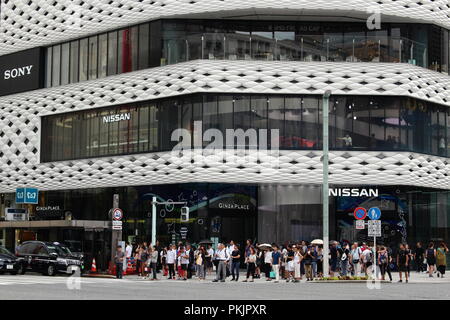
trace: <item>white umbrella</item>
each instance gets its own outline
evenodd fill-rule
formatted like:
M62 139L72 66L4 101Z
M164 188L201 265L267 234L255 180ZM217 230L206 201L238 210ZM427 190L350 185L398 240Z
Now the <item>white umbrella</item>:
M319 239L316 239L312 241L311 244L314 245L323 245L323 240Z
M264 243L266 244L262 244L258 245L258 249L259 248L264 250L265 249L271 249L272 247L272 245L270 244Z

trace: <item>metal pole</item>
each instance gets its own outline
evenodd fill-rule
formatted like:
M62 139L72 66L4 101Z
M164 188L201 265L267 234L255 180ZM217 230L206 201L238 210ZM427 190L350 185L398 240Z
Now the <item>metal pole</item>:
M373 257L374 275L374 280L377 280L377 264L376 255L377 251L376 246L376 236L374 236L374 242L373 251L374 251L373 255L374 259Z
M331 90L327 90L323 95L323 161L323 177L322 192L323 214L323 274L326 278L329 274L329 262L328 258L329 254L329 195L328 184L329 142L328 134L329 126L329 99L331 94Z
M152 199L152 237L151 241L153 246L156 245L156 207L157 199L158 198L154 197Z

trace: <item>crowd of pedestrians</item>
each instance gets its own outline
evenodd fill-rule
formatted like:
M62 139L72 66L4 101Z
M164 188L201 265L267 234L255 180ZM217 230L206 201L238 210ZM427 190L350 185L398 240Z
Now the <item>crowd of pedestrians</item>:
M436 276L444 277L447 264L446 256L449 251L446 244L442 242L436 247L432 241L425 248L419 241L412 250L407 244L401 244L397 247L377 246L376 250L366 243L331 242L329 246L329 257L330 275L323 275L323 245L319 243L310 243L303 241L281 245L275 244L254 244L249 239L242 248L232 241L218 244L215 250L211 244L201 244L197 246L182 242L164 247L157 242L155 246L149 245L145 242L133 246L127 243L125 252L127 261L133 260L137 274L144 279L157 280L159 272L168 279L186 280L194 277L200 280L205 280L207 275L214 275L214 282L223 282L230 277L230 281L239 281L242 268L245 268L243 282L252 282L256 279L263 278L267 281L274 281L299 282L303 279L311 282L314 278L331 277L358 277L375 278L392 281L392 272L399 272L399 282L408 282L411 270L428 273L430 277ZM119 258L123 255L119 252Z

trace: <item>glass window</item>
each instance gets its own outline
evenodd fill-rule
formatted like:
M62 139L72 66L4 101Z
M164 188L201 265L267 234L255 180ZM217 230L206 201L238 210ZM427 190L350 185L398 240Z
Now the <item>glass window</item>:
M73 83L78 82L78 77L79 57L79 44L77 39L76 41L72 41L70 44L70 83Z
M108 150L108 154L118 154L119 152L119 121L113 121L109 122L109 131ZM114 116L119 113L119 109L113 109L109 111L109 116Z
M149 150L149 137L150 133L149 128L149 107L148 105L144 105L139 107L138 111L139 115L139 140L138 151L140 152L144 152Z
M79 45L79 81L82 81L87 80L88 70L88 40L87 38L79 40Z
M160 110L159 114L161 135L160 138L160 144L161 150L166 151L172 150L174 146L179 142L175 141L171 141L172 132L176 129L180 128L180 123L178 117L180 113L180 105L178 100L174 100L170 100L162 101L160 105Z
M271 130L278 130L279 141L278 144L280 148L285 147L284 143L285 139L285 132L284 127L285 119L284 96L268 96L268 111L267 115L268 121L268 133L270 136ZM268 141L269 147L271 141L268 137Z
M107 117L109 114L109 110L103 110L98 112L99 124L99 143L98 150L99 148L98 155L100 156L109 154L109 147L108 149L109 141L109 127L110 123L106 121L103 120L103 117Z
M69 67L70 47L70 43L63 43L61 49L61 85L64 85L69 83Z
M107 74L109 75L113 75L117 74L118 51L118 32L116 31L108 33L108 70Z
M51 87L52 85L52 76L51 78L52 72L52 47L48 47L46 50L46 87Z
M335 99L333 109L335 117L335 125L334 136L335 138L333 142L336 149L348 149L352 148L353 144L353 114L354 104L350 97L342 97Z
M137 26L131 28L130 43L131 41L130 47L131 45L131 65L132 71L138 70L138 66L139 48L138 44L139 36L139 29Z
M139 26L139 64L138 69L143 69L148 68L149 64L149 41L150 39L149 24L144 24Z
M285 99L285 107L284 111L285 125L285 131L284 138L282 135L282 144L283 148L290 149L302 149L308 147L312 147L313 145L308 143L301 137L302 105L302 101L301 97L293 97L287 96ZM273 106L273 103L270 104Z
M158 150L160 149L159 140L159 106L157 102L153 102L149 104L149 132L150 148L149 150L153 151Z
M319 130L318 126L319 120L319 107L318 98L305 96L302 100L301 111L302 115L301 130L302 128L301 143L305 148L317 148L319 144Z
M215 95L206 95L204 96L203 105L203 130L204 132L210 128L217 128L218 126L218 109L217 96ZM203 145L205 146L209 144L211 142L205 141L204 141Z
M88 76L89 74L89 79L95 79L97 78L98 56L98 38L99 37L95 36L89 38L89 71Z
M217 128L222 131L223 137L226 137L226 130L228 129L232 129L234 128L233 121L233 97L229 95L219 95L218 98L218 119L219 119Z
M252 96L251 99L251 109L252 123L252 127L257 130L260 129L267 129L268 127L268 99L265 95L262 95L258 96Z
M98 52L98 77L101 78L106 77L107 73L107 49L108 51L107 42L107 34L101 34L103 35L99 35Z
M387 123L385 112L386 100L380 97L370 97L369 101L370 111L370 127L369 150L379 150L384 148L385 144L385 131Z
M53 51L52 58L53 56L52 63L53 63L52 70L52 86L58 86L60 83L60 78L61 58L61 45L58 45L53 47Z
M399 121L399 113L401 105L401 100L393 98L384 97L383 99L385 110L384 125L385 123L385 133L384 150L395 150L399 149L402 145L399 145L400 138Z
M370 106L367 97L360 96L353 99L352 104L352 112L353 128L351 136L351 145L352 149L367 149L369 146L370 115ZM397 112L398 115L398 109Z

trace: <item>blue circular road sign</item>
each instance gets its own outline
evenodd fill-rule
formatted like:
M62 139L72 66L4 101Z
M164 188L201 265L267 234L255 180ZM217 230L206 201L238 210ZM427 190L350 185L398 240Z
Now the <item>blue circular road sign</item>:
M377 207L373 207L368 210L368 217L372 220L379 220L381 216L381 210Z

